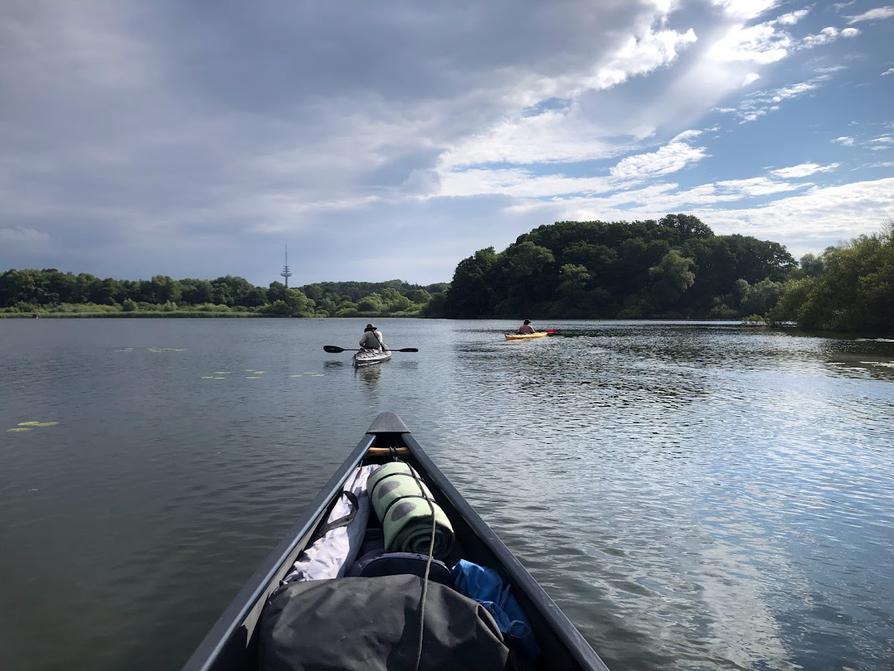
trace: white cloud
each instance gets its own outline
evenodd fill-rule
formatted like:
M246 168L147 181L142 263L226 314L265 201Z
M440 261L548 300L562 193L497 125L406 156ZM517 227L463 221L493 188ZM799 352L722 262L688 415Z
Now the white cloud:
M886 72L881 73L881 76L885 76L894 75L894 67L892 67L885 71Z
M783 178L800 178L819 173L825 173L833 171L839 167L839 163L834 163L823 165L810 162L784 168L771 170L773 174Z
M894 135L882 135L870 140L871 148L873 150L878 151L890 149L894 144Z
M777 17L776 21L782 25L795 25L811 11L812 7L808 7L803 9L790 12Z
M854 146L855 142L854 138L850 136L841 136L832 140L833 144L834 142L843 146Z
M882 222L894 215L894 178L881 179L813 189L806 194L786 197L760 207L737 210L723 210L705 211L700 215L710 225L714 222L731 231L752 231L784 239L793 235L835 239L848 238L864 233L874 232Z
M613 188L611 181L604 177L593 177L575 178L559 174L549 175L536 175L526 170L515 168L511 169L472 169L448 171L440 175L440 190L435 195L442 197L463 197L485 195L502 195L523 198L539 198L581 193L602 193Z
M839 37L848 38L853 38L860 34L859 30L855 28L846 28L840 31L834 27L830 26L822 29L818 34L808 35L802 38L799 46L802 48L810 48L827 44L836 41Z
M834 41L839 35L839 31L834 27L829 26L824 28L817 34L804 36L801 41L802 46L809 48L810 47L822 45Z
M732 26L723 37L713 44L708 55L719 62L752 62L760 64L767 64L779 61L787 56L792 45L791 37L783 31L778 31L771 21L747 27L736 25Z
M805 193L779 197L759 206L749 206L741 201L748 195L759 195L763 191L781 193L802 189L810 185L781 183L765 178L754 178L709 184L678 192L674 184L662 185L620 196L572 199L558 202L531 202L507 210L518 212L536 211L542 219L557 220L580 219L624 220L658 218L668 212L683 209L701 219L718 233L739 233L772 239L788 246L795 255L809 251L818 251L831 244L863 234L876 232L881 224L894 216L894 177L827 187L814 187ZM737 207L727 208L723 203L734 203Z
M632 77L645 75L672 63L682 49L698 40L692 28L682 33L671 30L654 31L650 24L635 35L631 35L615 50L588 72L578 75L539 80L530 86L524 97L532 101L548 96L564 96L567 104L558 109L550 109L537 114L510 114L484 131L456 143L440 157L441 168L492 162L523 164L539 162L567 162L604 158L622 153L629 148L606 138L612 135L630 135L637 139L648 137L655 130L651 124L629 125L620 132L616 128L613 132L590 121L580 99L587 92L607 90L623 83Z
M894 17L894 6L889 5L872 9L858 15L850 17L849 24L868 21L882 20Z
M460 142L441 155L440 164L442 168L489 163L529 164L543 162L563 162L588 160L609 157L618 153L619 149L616 145L602 138L598 128L593 127L582 114L578 105L568 109L552 110L533 116L506 118L482 133Z
M779 109L780 104L788 100L805 95L819 88L820 84L827 79L829 75L821 75L810 80L768 91L757 91L745 97L736 110L737 114L743 123L754 121L772 111Z
M672 142L661 147L657 151L635 155L623 159L610 169L611 176L616 178L633 180L669 174L678 171L691 164L699 161L708 156L704 147L693 147L683 142Z
M692 27L683 33L672 30L653 31L650 27L646 33L640 36L630 36L627 40L613 55L606 64L600 65L593 75L583 78L576 90L604 90L625 82L631 77L647 74L674 61L677 57L680 50L697 41L697 37Z
M699 136L702 135L703 131L691 129L683 131L675 136L669 143L684 142ZM717 130L715 128L707 130Z
M778 4L777 0L712 0L712 5L722 7L726 14L734 18L748 20L756 17L774 7Z
M753 83L759 79L760 79L760 75L753 72L749 72L745 77L742 84L743 87L746 87Z

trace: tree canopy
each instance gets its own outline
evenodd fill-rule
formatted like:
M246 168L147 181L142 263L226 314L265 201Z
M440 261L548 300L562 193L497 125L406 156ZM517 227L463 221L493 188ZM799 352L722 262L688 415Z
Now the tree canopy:
M731 317L760 302L742 287L781 282L797 264L781 244L740 235L716 236L708 226L692 215L670 214L657 221L609 222L562 222L541 226L521 236L502 253L486 247L460 262L439 310L448 317L517 317L521 315L592 318L677 316L682 317Z

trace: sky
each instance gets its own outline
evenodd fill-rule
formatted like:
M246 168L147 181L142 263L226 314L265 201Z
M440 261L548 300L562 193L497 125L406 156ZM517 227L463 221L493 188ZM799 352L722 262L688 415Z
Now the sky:
M316 3L308 0L239 2L5 0L0 7L0 269L36 267L122 278L243 276L261 286L277 279L288 242L293 286L318 281L402 279L423 284L450 280L457 262L483 247L503 248L536 226L563 220L636 220L678 212L695 214L719 234L737 233L782 242L795 257L881 230L894 213L894 5L861 0L811 3L785 0L605 0Z

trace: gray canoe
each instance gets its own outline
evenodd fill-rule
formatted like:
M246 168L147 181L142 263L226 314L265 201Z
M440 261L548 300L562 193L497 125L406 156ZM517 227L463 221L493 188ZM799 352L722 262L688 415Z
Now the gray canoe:
M522 565L431 461L396 414L386 411L378 416L367 432L282 543L271 553L226 609L184 666L184 671L258 671L258 620L268 595L275 589L327 518L346 481L359 465L389 462L395 450L401 459L413 466L427 484L437 502L451 520L456 538L455 553L471 561L496 569L511 589L527 616L542 652L537 669L608 671L606 666L587 641Z

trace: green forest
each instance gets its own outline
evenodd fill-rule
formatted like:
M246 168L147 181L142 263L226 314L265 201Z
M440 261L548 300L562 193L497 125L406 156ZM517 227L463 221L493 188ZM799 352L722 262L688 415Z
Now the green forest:
M157 316L252 316L315 317L418 316L431 300L446 289L446 283L422 286L395 280L377 283L359 282L329 282L309 284L299 288L286 287L281 282L273 282L267 288L257 287L242 277L226 276L211 280L187 279L176 280L164 275L157 275L148 280L131 280L101 279L86 273L76 274L53 270L13 269L0 274L0 314L13 315L45 314L80 316L136 315Z
M0 275L0 316L43 314L82 316L129 315L138 316L222 316L370 317L375 316L473 318L616 318L739 319L768 324L795 324L806 329L894 333L894 227L797 260L781 244L740 235L717 235L696 216L671 213L657 221L609 222L561 222L532 229L499 253L492 247L479 250L459 263L450 284L415 285L398 280L382 282L322 282L291 289L276 281L263 289L240 277L226 276L212 280L171 278L160 274L148 280L117 280L54 270L8 270Z
M683 318L746 319L771 323L795 322L804 329L894 331L894 235L891 228L874 236L863 236L842 247L831 247L818 257L808 254L798 263L781 244L740 235L717 235L695 216L672 213L659 220L624 222L562 222L538 227L498 253L490 246L459 262L447 293L434 297L427 312L454 318L504 317L509 318Z

